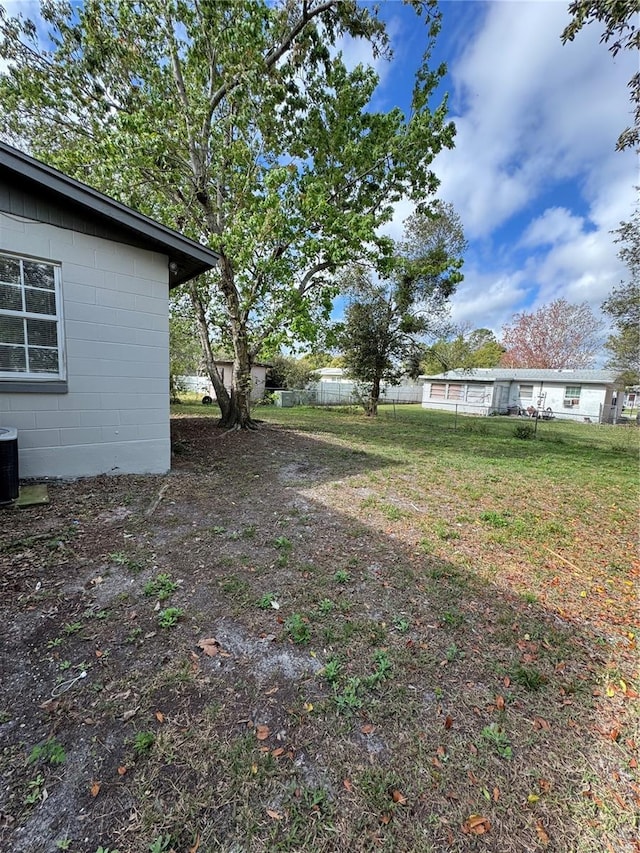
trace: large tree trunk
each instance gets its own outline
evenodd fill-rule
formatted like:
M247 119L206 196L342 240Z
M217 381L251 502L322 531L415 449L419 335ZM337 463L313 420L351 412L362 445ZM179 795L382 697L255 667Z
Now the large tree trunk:
M373 380L366 411L367 416L374 417L378 415L378 406L380 394L380 378L377 377Z
M198 330L204 357L206 369L215 391L217 403L221 413L221 422L225 422L228 418L231 410L231 397L224 385L223 380L216 366L209 336L208 326L206 318L206 311L195 281L191 281L189 289L191 299L196 315Z
M234 339L234 346L235 354L233 370L232 390L229 399L229 406L226 412L222 416L220 425L228 429L257 429L257 423L251 418L251 394L252 386L251 363L245 334Z
M227 259L222 258L222 267L221 286L229 314L231 335L234 352L233 374L230 394L226 389L216 365L211 346L205 307L197 288L194 284L189 288L197 318L199 332L208 373L211 379L221 413L220 426L229 429L257 429L257 423L251 416L252 362L246 328L246 323L243 319L233 281L233 271Z

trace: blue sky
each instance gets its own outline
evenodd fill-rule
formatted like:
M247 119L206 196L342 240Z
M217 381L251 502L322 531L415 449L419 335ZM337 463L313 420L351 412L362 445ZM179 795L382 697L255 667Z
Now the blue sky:
M568 2L505 0L446 0L440 4L444 22L432 60L447 62L448 72L442 90L449 92L449 112L457 127L456 148L438 155L433 168L441 180L440 197L452 203L461 217L469 244L464 266L465 280L450 303L453 322L491 328L499 335L502 325L517 311L530 310L561 297L572 303L588 302L599 317L601 303L625 276L611 232L632 215L639 182L637 154L615 151L617 136L632 120L627 85L639 62L629 50L614 58L600 41L599 25L585 26L573 42L563 46L559 37L568 20ZM414 72L425 46L424 28L417 27L415 14L398 0L382 0L381 15L388 23L395 55L391 62L375 61L381 79L376 107L407 106ZM344 43L344 53L351 61L371 59L365 44ZM412 211L408 204L399 204L388 233L400 237L403 219Z

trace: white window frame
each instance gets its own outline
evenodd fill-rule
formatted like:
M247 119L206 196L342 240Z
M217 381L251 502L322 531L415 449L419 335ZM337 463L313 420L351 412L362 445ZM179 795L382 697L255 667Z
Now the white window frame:
M575 406L579 406L580 402L581 392L581 385L576 385L574 386L566 386L564 392L563 406L566 408L570 408ZM578 393L571 393L569 392L577 392Z
M29 256L0 250L0 257L20 261L20 285L23 307L19 311L0 307L0 317L16 317L23 320L43 320L56 321L58 368L57 372L28 370L22 371L0 371L0 379L1 383L10 382L21 383L30 382L55 382L66 381L66 361L63 308L62 289L62 275L61 264L46 258ZM39 314L27 311L25 301L24 262L30 262L44 264L52 268L54 276L54 286L53 291L55 303L55 314ZM25 344L28 359L29 343L26 339ZM25 328L25 340L27 334Z
M521 400L533 400L533 391L534 387L533 384L523 384L519 386L519 396ZM525 391L531 392L526 394Z

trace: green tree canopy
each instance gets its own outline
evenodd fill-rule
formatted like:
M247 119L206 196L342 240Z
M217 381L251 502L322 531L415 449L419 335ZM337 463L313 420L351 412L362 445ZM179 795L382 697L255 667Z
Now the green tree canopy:
M499 364L503 354L504 349L490 330L484 328L473 330L459 328L453 333L436 341L425 350L421 363L422 372L428 375L432 375L456 369L468 369L486 367L493 367Z
M408 114L396 108L380 113L370 106L379 79L372 68L360 65L350 71L335 46L345 35L369 41L376 56L390 53L387 35L374 7L351 0L148 0L138 4L115 0L85 0L80 6L59 0L42 0L41 13L49 27L49 38L41 39L41 28L24 18L9 18L0 6L0 54L8 64L0 80L0 132L28 143L37 157L207 244L221 255L217 271L189 286L205 358L226 426L252 426L249 404L251 362L260 354L296 340L312 340L320 322L328 318L336 285L335 272L355 260L376 263L392 249L379 228L392 217L393 204L403 197L422 205L437 188L431 162L440 149L452 146L455 129L446 119L446 99L433 107L433 95L446 69L429 67L430 52L441 23L435 0L410 0L425 29L425 55L416 75ZM231 348L234 358L233 389L228 395L214 365L213 348Z
M313 377L313 371L316 367L315 362L304 357L299 358L277 354L270 359L271 366L269 370L270 387L296 390L305 388Z
M410 217L405 224L405 238L397 247L392 263L385 265L384 277L374 275L362 266L350 268L342 280L351 299L346 309L343 329L339 339L347 374L360 385L367 414L376 416L382 381L396 385L403 373L412 372L421 351L421 342L426 334L433 331L445 312L448 300L461 280L462 257L466 244L460 220L451 205L436 201L430 211Z

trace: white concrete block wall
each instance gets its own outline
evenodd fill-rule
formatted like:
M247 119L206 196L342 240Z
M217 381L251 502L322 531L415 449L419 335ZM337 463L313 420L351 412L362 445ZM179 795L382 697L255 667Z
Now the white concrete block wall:
M68 393L52 394L0 392L0 426L15 426L18 430L20 478L88 476L103 473L161 473L170 468L169 403L168 261L167 256L41 223L0 215L0 251L59 262L61 267Z

